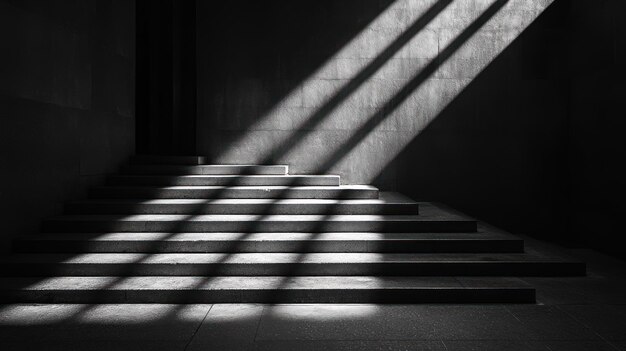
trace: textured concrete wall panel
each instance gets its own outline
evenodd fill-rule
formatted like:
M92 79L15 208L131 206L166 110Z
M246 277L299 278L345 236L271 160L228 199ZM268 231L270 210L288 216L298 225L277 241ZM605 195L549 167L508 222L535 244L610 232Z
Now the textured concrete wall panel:
M382 4L378 1L366 1L351 9L349 5L327 27L302 29L301 38L293 38L293 48L288 45L264 47L262 53L250 53L249 48L240 50L249 58L237 60L244 70L215 55L225 49L237 56L237 42L246 40L245 35L233 35L211 41L208 32L216 29L215 24L199 23L198 47L200 71L198 91L201 103L198 135L199 151L213 157L216 162L288 163L293 173L338 173L345 183L372 183L379 177L397 154L408 144L486 67L551 3L546 0L503 0L437 1L399 0ZM323 60L315 61L305 58L320 50L318 40L309 40L308 36L327 39L329 47L337 47ZM270 12L264 19L273 23L271 33L288 37L290 28L281 26ZM295 75L280 68L297 64L310 68L297 82ZM230 28L247 27L246 18L232 18L221 25ZM215 8L199 2L199 17L210 17ZM338 41L340 25L353 29L346 41ZM275 85L286 87L282 96L269 93ZM330 5L322 1L319 6ZM393 183L382 186L394 187Z
M0 0L0 7L0 124L0 151L1 155L0 192L0 210L3 226L0 242L0 251L6 251L13 236L38 232L41 219L61 212L64 202L84 195L86 187L102 180L105 174L115 171L118 165L134 152L134 1L121 0L27 1Z

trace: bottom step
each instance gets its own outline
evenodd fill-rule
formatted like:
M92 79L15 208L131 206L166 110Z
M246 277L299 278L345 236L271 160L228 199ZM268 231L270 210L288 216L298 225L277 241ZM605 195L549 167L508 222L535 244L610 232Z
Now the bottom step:
M291 277L268 276L264 277L66 277L44 278L10 278L0 279L0 302L5 303L535 303L535 290L522 280L515 278L428 277L373 277L369 276L335 277L330 276L320 277L305 276Z

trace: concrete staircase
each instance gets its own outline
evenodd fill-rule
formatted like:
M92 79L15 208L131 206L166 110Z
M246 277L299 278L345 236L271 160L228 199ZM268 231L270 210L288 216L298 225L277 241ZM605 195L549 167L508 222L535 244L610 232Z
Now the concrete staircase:
M0 302L104 303L331 302L343 303L510 302L534 302L535 290L516 276L568 276L585 274L584 263L524 250L523 240L485 226L470 218L428 203L417 203L398 194L382 193L372 186L340 185L339 176L315 176L289 175L287 166L227 165L206 165L203 157L168 157L144 156L135 158L120 174L109 178L106 186L93 189L88 200L67 204L66 215L44 221L42 234L20 238L14 242L14 254L0 262Z

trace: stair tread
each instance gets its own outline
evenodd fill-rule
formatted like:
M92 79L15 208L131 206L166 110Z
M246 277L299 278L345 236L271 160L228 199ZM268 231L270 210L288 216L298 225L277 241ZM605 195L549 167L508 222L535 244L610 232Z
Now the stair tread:
M280 174L270 174L264 175L246 174L242 175L230 174L216 174L212 175L210 174L202 175L204 174L174 175L155 175L133 174L115 174L108 177L117 178L134 178L138 179L157 178L176 178L205 179L225 178L229 179L244 178L248 178L255 179L260 178L283 179L313 178L340 178L340 175L310 175Z
M217 264L221 265L232 264L331 264L338 263L345 264L394 263L435 263L458 264L476 263L485 264L514 263L579 263L575 261L558 257L524 253L469 253L423 253L418 254L410 253L265 253L157 253L153 254L131 253L90 253L70 255L64 254L49 254L15 254L1 260L0 262L16 264L28 263L45 264L110 264L143 265Z
M513 236L493 233L383 233L361 232L341 232L309 233L299 232L287 233L283 232L269 233L238 233L234 232L190 233L177 233L121 232L119 233L47 233L19 238L20 241L37 241L41 240L48 241L78 240L91 241L226 241L285 241L289 240L304 241L371 241L404 240L408 241L421 240L435 240L439 241L460 240L470 241L475 240L506 240L519 241L523 240Z
M96 187L99 189L149 189L158 190L162 189L185 190L259 190L267 191L306 190L336 190L340 191L351 190L378 190L376 187L368 185L333 185L329 186L323 185L288 186L282 185L260 186L249 186L245 185L241 186L130 186L113 185L109 186Z
M312 221L335 222L393 222L438 221L474 221L472 219L454 215L433 215L429 216L419 215L273 215L230 215L216 214L184 215L160 214L133 214L124 216L114 215L65 215L48 219L48 221L101 221L124 222L207 222L220 222L224 221L233 222L237 221L254 222L289 222Z
M207 157L194 155L186 155L182 156L176 155L169 156L165 155L133 155L130 160L132 164L165 164L169 163L180 164L204 164L208 159Z
M221 175L158 175L136 174L111 175L107 179L109 183L122 184L169 185L253 185L325 185L340 186L340 176L336 175L290 175L284 174L274 175L270 174L266 175L231 175L227 174Z
M339 175L289 175L289 165L239 165L203 164L209 160L201 156L165 157L147 155L134 157L133 164L122 167L122 174L108 177L108 185L92 188L92 199L72 202L68 207L70 214L50 218L43 223L47 233L15 239L17 253L0 258L0 300L76 302L104 301L139 302L287 302L425 302L533 302L535 289L515 276L584 275L585 265L579 260L532 251L523 253L523 240L510 234L489 229L466 215L428 203L414 201L400 194L381 192L371 185L340 185Z
M278 167L289 167L285 164L270 164L266 165L241 163L242 164L218 164L210 163L212 164L190 165L188 166L207 166L220 168L239 167L252 167L257 168ZM153 166L163 166L167 165L168 166L185 166L187 165L169 164L142 164L140 165ZM194 157L196 156L191 156Z
M113 185L91 188L90 196L100 198L156 198L379 198L379 192L376 187L364 185L297 185L293 186L285 185L241 185L234 186L212 185L164 186L122 186Z
M252 215L259 214L309 215L324 214L364 214L418 214L419 207L418 203L397 200L379 199L336 199L280 198L276 199L266 198L238 198L194 199L153 199L144 197L136 199L94 199L70 202L66 206L66 213L71 214L187 214L248 214Z
M125 184L127 183L141 185L248 185L312 185L329 185L336 186L340 185L341 180L338 175L295 175L281 174L251 175L219 174L215 175L205 174L173 175L128 174L122 174L107 177L108 182Z
M245 174L275 174L282 175L288 173L288 165L255 165L247 164L231 165L209 164L193 164L189 165L183 164L163 164L157 163L155 164L132 164L122 167L122 172L155 174L161 174L173 172L175 173L196 172L200 172L200 174L211 174L215 175L222 174L232 174L236 175Z
M217 204L266 204L270 205L275 204L322 204L326 205L345 204L382 204L405 205L414 205L418 204L423 208L431 212L437 211L442 212L449 212L435 206L435 205L425 202L417 202L405 197L393 196L393 193L381 192L379 198L375 199L309 199L305 198L285 199L278 199L238 198L193 199L147 198L139 198L133 199L129 198L115 199L100 198L70 202L77 204L119 204ZM255 188L269 188L264 186L259 186ZM331 188L337 188L337 186L331 186ZM344 185L338 187L348 187ZM242 187L249 188L247 185ZM374 186L370 188L376 189Z
M298 289L315 290L338 289L342 290L361 289L533 289L529 284L518 278L484 278L469 280L465 278L447 277L405 277L351 276L298 276L294 277L276 276L223 276L217 277L181 276L121 277L114 276L102 277L85 277L61 276L49 278L0 278L0 290L19 290L52 291L66 290L79 291L144 290L180 291L185 290L285 290Z
M377 205L381 204L400 205L414 205L417 203L401 202L397 202L380 199L245 199L240 199L94 199L70 202L73 204L122 204L126 205L133 204L138 204L181 205L208 205L231 204L250 204L273 205L281 204L300 205L312 204L325 205L357 205L370 204Z
M271 165L244 164L192 164L188 165L184 164L169 164L165 163L163 164L159 163L157 164L149 163L144 164L131 164L127 167L139 167L137 166L146 167L202 167L225 168L277 168L281 168L288 167L288 165L279 164Z
M428 203L418 203L420 207L420 215L385 215L373 214L359 215L332 214L328 215L324 214L303 215L277 214L260 215L256 214L200 214L196 215L174 214L136 214L122 215L100 214L87 214L65 215L53 217L47 221L120 221L124 222L143 221L183 221L187 222L220 221L263 221L267 222L278 221L326 221L330 222L337 221L404 221L408 222L415 221L475 221L469 217L448 211ZM318 201L329 201L328 203L357 203L361 201L373 201L371 200L340 200L341 202L334 200L305 200L314 203ZM377 199L383 203L389 203L390 199ZM398 200L397 204L403 204L402 200Z

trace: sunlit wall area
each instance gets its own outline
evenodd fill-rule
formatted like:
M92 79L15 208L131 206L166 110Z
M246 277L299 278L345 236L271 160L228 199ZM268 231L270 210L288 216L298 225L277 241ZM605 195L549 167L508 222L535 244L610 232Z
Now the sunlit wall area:
M260 29L245 22L249 17L233 15L229 8L218 9L231 14L224 22L226 37L216 41L208 33L216 27L208 21L198 25L199 108L198 135L199 152L213 157L216 162L233 163L288 163L294 173L324 172L341 174L345 183L362 183L383 182L385 187L396 187L394 169L388 165L467 85L544 11L551 1L491 0L456 1L442 0L407 1L400 0L385 4L375 1L362 1L352 8L340 2L317 2L309 8L298 6L298 11L291 11L289 20L269 11L258 14L259 21L273 29L274 39L242 58L225 55L231 62L220 67L216 53L227 53L247 36L256 38ZM298 36L289 35L289 29L280 27L281 21L306 22L311 28L301 28ZM294 53L312 68L306 72L290 70ZM216 9L199 1L198 16L216 16ZM337 23L358 22L347 34ZM318 55L318 48L337 47L330 55ZM322 21L310 21L317 14ZM319 15L312 8L322 9Z
M626 69L623 64L626 53L625 31L626 3L622 1L556 1L548 7L441 111L428 127L422 130L382 172L377 182L396 184L397 189L415 198L422 198L442 202L518 234L527 234L564 243L598 248L625 257L624 250L616 233L621 231L620 219L626 212L622 199L626 191L626 172L618 160L624 158L626 147L623 136L626 128L622 105L625 89L622 83L626 78Z
M441 202L514 232L567 242L577 241L569 227L572 205L569 198L570 185L569 174L571 165L568 155L570 127L570 102L569 25L567 21L570 1L556 1L543 12L485 68L468 82L464 89L439 112L436 118L409 143L386 169L395 171L393 181L399 190L413 197Z

